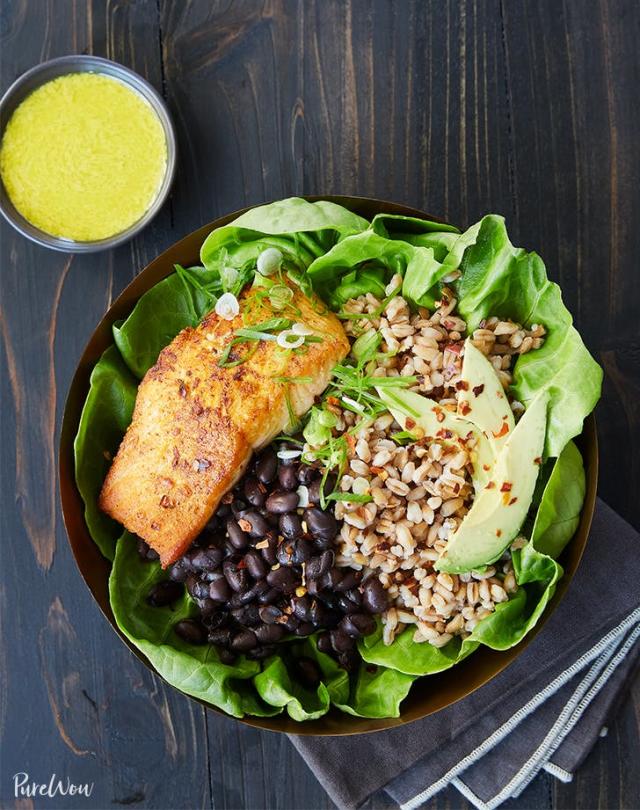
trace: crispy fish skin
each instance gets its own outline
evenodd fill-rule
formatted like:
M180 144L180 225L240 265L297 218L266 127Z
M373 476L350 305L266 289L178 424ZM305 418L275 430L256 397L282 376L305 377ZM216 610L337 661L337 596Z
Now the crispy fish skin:
M300 353L282 349L273 341L242 345L233 349L229 359L246 354L248 346L256 350L236 367L219 367L218 361L238 328L284 315L272 308L268 300L251 289L241 297L241 314L229 322L211 312L198 327L184 329L160 354L157 362L147 373L139 386L132 420L103 485L99 503L101 509L143 539L159 554L163 568L180 557L207 523L225 493L230 490L243 473L254 449L264 446L289 424L289 405L297 417L304 414L327 385L333 366L345 357L350 346L340 322L317 298L311 299L293 285L295 316L286 316L303 323L323 341L308 343ZM274 378L283 377L306 380L285 382Z

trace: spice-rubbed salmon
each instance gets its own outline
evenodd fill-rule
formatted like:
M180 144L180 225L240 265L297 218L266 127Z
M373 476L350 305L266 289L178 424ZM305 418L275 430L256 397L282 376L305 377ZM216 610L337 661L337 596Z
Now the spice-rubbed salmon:
M290 424L290 409L297 416L304 414L327 385L333 366L347 355L349 344L339 320L316 299L312 300L294 286L294 297L286 312L275 311L267 299L253 288L240 298L240 314L232 320L223 320L212 311L198 327L185 329L160 353L157 363L146 374L139 387L132 420L105 481L100 498L100 508L143 539L160 555L162 565L166 567L183 553L205 525L226 492L231 489L241 475L254 449L263 446ZM305 324L321 341L307 343L294 351L282 348L274 341L251 342L234 347L226 359L227 364L246 355L248 359L234 366L221 367L223 355L238 328L284 316Z

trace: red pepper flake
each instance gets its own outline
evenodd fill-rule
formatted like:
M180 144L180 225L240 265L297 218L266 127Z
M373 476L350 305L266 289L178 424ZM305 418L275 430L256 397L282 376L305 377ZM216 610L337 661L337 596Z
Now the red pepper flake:
M179 394L181 398L186 398L187 394L187 389L183 381L179 381Z
M458 390L462 390L467 391L469 387L469 385L467 381L463 380L459 380L454 387ZM475 393L475 388L474 391Z
M356 440L355 436L349 433L348 433L344 435L348 446L350 450L354 450L356 444Z
M507 434L509 430L508 422L504 422L501 427L500 431L496 433L497 432L493 432L493 436L496 438L499 438Z
M485 489L491 489L495 488L495 482L493 481L489 481L485 487Z
M512 488L512 483L510 482L505 481L502 485L500 489L501 492L510 492Z
M484 384L479 384L481 385L476 386L472 389L473 393L476 397L483 393L485 387Z
M460 413L464 416L471 412L472 408L471 407L467 401L463 401L460 405Z
M155 531L159 530L160 528L160 526L155 522L153 522L150 524L150 528Z
M455 483L453 487L453 490L456 495L460 490L460 485L459 483Z
M483 465L483 470L485 471L489 471L490 469L490 465L484 464Z
M251 522L245 518L242 518L238 520L238 524L242 530L242 531L246 532L250 532L253 528Z
M542 461L542 460L541 456L537 456L539 457L534 458L534 463L537 465L541 465Z
M236 568L239 570L246 568L246 563L244 558L243 557L237 564Z
M496 531L496 535L497 537L501 537L502 533L502 531L501 529L497 529Z
M416 421L409 417L407 417L405 423L405 425L406 429L410 430L416 427Z
M232 492L227 492L222 498L222 503L226 504L230 504L234 501L234 496Z
M518 499L517 497L513 497L509 502L508 506L509 505L512 505L516 503Z
M340 402L336 397L330 396L328 397L327 398L327 403L330 405L336 406L336 407L340 405Z
M175 502L165 493L160 500L160 507L167 509L171 509L175 507Z
M459 343L451 343L447 345L446 344L445 349L447 349L452 353L458 355L460 355L462 350L462 345Z
M180 460L180 456L178 448L174 445L173 452L172 467L174 468L178 466Z
M199 416L203 414L204 413L204 409L201 403L197 400L195 400L192 406L192 411L195 416Z

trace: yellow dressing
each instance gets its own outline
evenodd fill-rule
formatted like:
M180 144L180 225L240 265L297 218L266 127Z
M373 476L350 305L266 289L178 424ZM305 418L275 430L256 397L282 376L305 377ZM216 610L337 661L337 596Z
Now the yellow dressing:
M160 120L149 104L133 90L115 79L92 73L74 73L52 80L34 91L17 107L7 125L0 147L0 173L7 193L16 209L33 225L52 235L83 242L107 238L123 231L136 222L154 202L166 171L167 151L165 136Z

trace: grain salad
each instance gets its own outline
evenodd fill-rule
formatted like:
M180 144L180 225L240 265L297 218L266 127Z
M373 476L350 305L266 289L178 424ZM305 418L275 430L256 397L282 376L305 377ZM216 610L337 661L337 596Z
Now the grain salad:
M388 645L407 626L414 626L413 640L442 647L455 636L467 637L477 624L518 589L508 549L498 562L480 571L452 575L432 568L473 502L472 463L473 442L464 442L449 431L442 431L442 437L428 441L418 438L406 445L399 438L403 429L388 412L371 421L364 419L332 397L328 405L337 419L334 430L339 433L356 428L348 452L348 465L338 484L342 493L373 498L367 503L339 500L334 514L341 523L337 564L375 573L387 590L391 605L382 618L384 642ZM445 409L455 410L461 385L461 370L466 324L456 313L456 299L452 290L445 287L433 313L422 308L413 315L406 300L397 293L403 279L395 275L384 292L392 298L385 304L370 293L348 301L344 309L353 316L363 312L363 319L347 319L345 330L355 340L368 330L380 331L382 343L372 377L418 377L408 388L427 395ZM472 334L472 343L488 357L507 393L512 380L511 371L512 358L540 347L544 340L544 326L533 324L529 330L512 321L489 317ZM523 404L510 397L510 406L516 418L524 412ZM306 444L305 451L312 458L314 448ZM517 537L515 547L523 544Z

